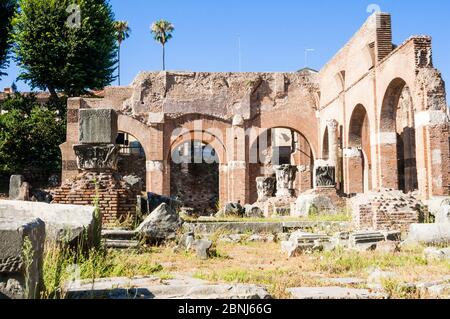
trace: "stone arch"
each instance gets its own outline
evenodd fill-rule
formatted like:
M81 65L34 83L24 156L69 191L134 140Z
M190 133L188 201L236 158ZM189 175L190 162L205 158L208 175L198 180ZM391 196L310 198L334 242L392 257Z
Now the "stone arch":
M339 92L343 92L345 89L345 80L346 74L345 70L342 70L335 74L335 78L336 84L339 90Z
M124 115L118 115L118 131L123 132L130 134L136 138L141 144L144 150L146 158L149 158L150 152L150 147L151 145L149 128L143 123L128 116Z
M345 160L347 169L346 180L346 189L347 193L361 193L369 191L372 187L371 178L371 170L372 166L371 159L371 149L370 120L366 109L362 104L358 104L353 110L349 123L348 134L348 148L345 153Z
M311 109L310 112L301 112L289 110L290 111L270 112L262 113L259 118L254 121L255 126L265 129L278 128L286 128L294 130L304 136L308 142L312 152L314 160L318 158L319 150L318 144L319 140L318 133L318 128L315 111Z
M166 180L168 192L172 196L179 196L186 206L194 210L196 214L205 215L209 215L217 212L218 203L225 203L228 195L227 177L227 171L222 167L226 167L227 159L226 147L221 139L210 132L204 131L191 131L186 129L178 135L171 138L170 145L165 154L166 168ZM181 145L189 145L193 150L193 144L199 143L206 148L214 150L217 160L213 162L176 163L173 159L173 154Z
M174 150L176 146L185 142L194 141L200 141L211 146L216 152L219 160L219 164L227 164L226 147L220 138L213 134L209 132L205 131L195 132L197 131L186 131L183 132L175 138L172 138L170 142L170 146L168 150L166 150L165 158L168 162L170 160L171 154Z
M254 154L258 154L257 163L254 163L255 157L249 162L249 177L250 201L255 202L257 198L256 185L256 177L269 176L273 174L271 168L273 165L272 161L273 151L272 143L274 140L274 130L286 130L292 132L292 143L290 160L290 164L297 166L299 170L296 177L295 187L298 193L300 193L313 188L313 174L315 158L310 142L303 133L289 126L283 125L260 129L261 131L249 138L250 153ZM260 139L265 136L267 137L267 142L261 143ZM260 145L265 145L262 147L267 147L267 151L260 149ZM265 155L265 158L260 158L261 154ZM284 162L280 164L288 164Z
M127 132L121 131L119 129L118 136L116 142L120 147L118 159L118 172L122 177L129 176L135 176L139 177L142 181L142 189L139 190L144 192L146 185L147 175L146 168L146 156L144 148L141 141L131 134Z
M390 82L387 88L383 99L380 116L380 126L379 147L380 161L381 183L382 187L398 189L407 192L418 190L416 154L416 136L414 118L414 110L413 99L408 84L401 78L396 78Z

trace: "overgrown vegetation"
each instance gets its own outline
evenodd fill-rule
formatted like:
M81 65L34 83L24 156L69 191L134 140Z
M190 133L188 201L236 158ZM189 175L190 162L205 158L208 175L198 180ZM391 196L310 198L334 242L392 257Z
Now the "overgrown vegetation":
M163 268L160 263L155 262L150 258L148 253L144 254L140 254L136 252L130 251L123 252L109 251L102 248L98 249L92 249L87 252L54 246L47 246L45 249L44 264L44 277L45 289L41 297L45 299L64 298L66 288L64 285L77 280L84 280L95 281L96 279L112 277L123 277L146 276L157 274L167 277L169 275L163 273Z
M32 265L33 264L34 254L32 243L29 237L25 237L23 244L22 251L22 256L24 265L25 273L25 298L34 298L37 296L30 296L30 292L32 291L32 287L29 287L30 278L30 274L29 272Z
M38 180L49 176L54 173L59 173L61 168L61 161L59 145L64 142L66 132L65 99L54 100L51 102L41 105L33 94L27 95L16 94L9 97L3 102L0 103L0 175L8 176L17 173L21 173L28 176L33 180Z
M12 19L17 7L17 0L0 0L0 80L5 73L1 71L8 67L9 57L9 53L11 45L10 39L10 35L12 28Z
M44 272L46 289L42 297L47 298L64 297L64 283L77 279L92 281L100 278L115 277L156 276L162 279L170 279L178 275L191 276L213 282L263 284L274 298L290 298L285 289L293 287L309 287L330 286L324 279L329 278L354 277L367 279L372 269L395 272L396 278L381 281L390 298L424 298L418 292L406 284L411 282L439 280L450 271L450 261L428 261L423 258L423 246L397 253L359 252L340 250L303 255L295 258L288 258L280 251L278 243L227 244L218 242L214 247L217 252L216 256L207 260L200 260L191 252L175 252L171 245L150 248L140 252L128 251L108 251L102 248L97 250L93 249L86 253L54 247L47 247L44 262ZM357 288L367 288L363 283Z

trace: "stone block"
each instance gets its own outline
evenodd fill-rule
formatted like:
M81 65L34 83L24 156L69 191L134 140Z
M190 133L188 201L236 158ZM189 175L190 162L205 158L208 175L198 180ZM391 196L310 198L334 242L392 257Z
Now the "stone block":
M161 124L165 123L165 114L162 112L154 113L156 112L150 112L149 115L148 120L148 124Z
M43 286L42 268L44 244L45 240L45 225L43 221L39 219L27 218L19 218L15 216L11 218L0 217L0 299L36 299L40 297L40 293Z
M410 225L408 236L405 242L411 244L416 243L429 244L433 244L450 243L450 223L436 223L434 224L414 224Z
M9 192L9 199L12 200L18 200L21 194L21 187L25 180L24 176L20 175L13 175L10 177Z
M436 223L448 223L450 226L450 205L443 205L445 206L441 206L437 212L436 216L435 214L435 219Z
M80 109L79 114L79 142L83 144L115 144L118 132L118 117L116 112L112 109Z
M437 196L432 198L427 201L428 210L433 216L437 216L442 207L450 205L450 197L446 196Z
M382 294L370 292L372 291L365 289L344 288L340 287L301 287L297 288L292 288L286 289L291 295L294 299L379 299L383 298Z
M292 212L292 216L299 217L307 217L313 212L321 214L336 214L337 212L336 208L329 197L318 194L301 194L297 199Z
M359 246L357 245L371 244L375 244L379 242L385 241L385 236L380 232L373 232L367 231L369 232L359 232L350 234L350 244L354 247Z
M64 243L75 243L86 234L89 241L93 239L94 223L94 212L95 208L91 206L65 205L57 204L50 204L34 202L14 201L0 201L0 218L11 219L41 219L45 224L46 236L46 240Z
M203 299L269 299L271 298L265 288L256 285L242 284L214 284L198 279L178 276L172 279L164 280L157 277L127 278L108 278L96 280L94 285L87 281L76 282L67 286L67 299L178 299L182 300Z

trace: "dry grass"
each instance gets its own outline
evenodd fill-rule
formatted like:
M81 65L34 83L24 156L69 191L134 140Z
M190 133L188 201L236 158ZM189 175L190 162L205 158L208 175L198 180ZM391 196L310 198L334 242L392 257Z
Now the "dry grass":
M416 292L405 289L404 283L441 280L444 275L450 275L450 261L435 261L429 262L423 258L423 247L417 247L400 253L390 254L371 252L362 253L340 250L340 251L309 254L290 259L280 252L280 243L256 243L238 244L218 243L215 247L217 251L216 257L204 261L197 259L194 254L187 252L175 253L172 246L152 247L139 253L128 251L116 251L92 252L80 260L74 260L74 256L61 256L60 252L53 250L48 251L45 260L45 282L49 284L46 297L52 297L57 287L56 282L67 280L64 270L71 264L79 264L81 279L90 279L110 277L159 276L164 279L180 274L216 282L261 284L265 286L274 298L289 298L285 288L305 286L324 286L331 285L323 281L324 278L358 277L367 280L370 268L378 268L384 271L391 271L397 274L396 279L383 282L383 286L393 298L424 298ZM64 271L60 275L57 268ZM365 288L363 284L357 288Z
M349 277L355 277L366 279L369 274L368 270L375 267L385 271L394 271L398 276L393 280L382 282L393 298L416 298L421 297L413 291L406 291L403 287L402 283L439 280L445 275L450 275L450 262L427 262L422 256L422 248L415 249L395 254L389 254L369 252L365 253L342 251L304 255L296 258L288 258L280 252L280 246L276 243L252 243L247 245L227 244L220 244L216 247L218 252L218 257L203 261L199 260L193 255L189 253L174 253L171 247L154 248L149 252L138 255L128 255L124 253L113 253L111 263L124 263L128 265L134 265L130 274L135 275L148 275L147 270L139 268L138 264L161 264L163 268L162 274L184 274L215 282L251 283L265 285L274 298L289 298L285 291L288 287L310 286L327 286L322 278Z

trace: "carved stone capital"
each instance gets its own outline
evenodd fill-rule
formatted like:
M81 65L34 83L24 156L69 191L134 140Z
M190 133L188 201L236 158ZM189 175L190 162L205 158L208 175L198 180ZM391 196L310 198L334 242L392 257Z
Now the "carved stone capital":
M277 188L276 197L280 198L287 197L291 197L295 196L294 182L296 178L296 174L298 171L298 167L291 165L275 165L274 168L276 174Z
M270 198L274 196L275 191L276 187L276 179L273 177L260 177L256 178L257 191L258 195L258 202L263 202Z
M320 166L316 167L316 186L319 187L334 187L336 186L336 182L335 173L336 170L334 166Z
M331 120L327 120L326 124L328 128L329 131L336 131L338 127L339 123L335 120L333 119Z
M117 170L117 164L120 148L120 146L113 144L79 144L73 146L75 154L77 157L77 163L78 169L83 170L88 170L93 171L100 170Z
M231 161L229 162L228 163L228 169L231 170L246 169L246 162L244 161Z
M149 172L163 172L164 170L164 165L163 161L155 161L149 160L147 161L146 162L146 171Z
M343 156L346 158L361 158L362 156L362 154L361 149L355 147L353 148L349 148L343 149Z

